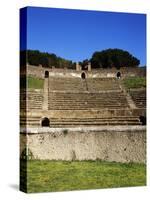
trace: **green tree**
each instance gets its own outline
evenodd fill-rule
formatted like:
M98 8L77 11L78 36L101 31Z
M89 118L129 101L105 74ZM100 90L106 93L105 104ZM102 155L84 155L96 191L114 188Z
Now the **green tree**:
M98 52L95 52L90 60L91 62L92 68L110 68L114 67L118 68L123 67L134 67L139 65L140 63L140 61L135 57L128 52L121 49L109 49Z
M52 53L51 54L47 52L41 52L37 50L28 50L24 51L21 51L20 54L20 63L21 67L26 65L26 63L30 63L28 64L36 66L42 65L42 67L51 68L53 66L55 66L57 68L72 68L74 67L72 63L72 61L64 59L64 58L59 57Z

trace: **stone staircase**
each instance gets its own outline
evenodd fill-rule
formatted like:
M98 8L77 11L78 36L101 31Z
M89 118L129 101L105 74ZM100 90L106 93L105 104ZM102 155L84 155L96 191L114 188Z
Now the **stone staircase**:
M103 110L107 111L108 110L114 111L118 110L130 110L131 108L127 99L127 95L126 94L121 87L120 83L117 79L113 78L89 78L83 79L75 77L76 78L58 78L50 77L45 80L44 89L28 89L28 91L21 90L20 101L21 102L20 107L22 111L26 110L29 115L25 116L21 116L20 121L21 127L41 127L41 123L43 115L43 110L50 123L50 127L54 128L61 127L61 128L74 127L94 126L113 125L115 126L120 125L141 125L138 114L133 115L129 113L129 115L120 113L119 115L115 114L110 115L98 114L97 116L93 115L83 115L75 116L67 115L67 111L73 113L73 111L79 112L83 111L88 112L94 112L96 113ZM146 106L146 94L145 90L135 91L131 90L129 94L130 94L138 109ZM60 116L55 113L61 112ZM39 114L37 116L37 110Z
M77 93L53 92L49 92L49 110L81 110L100 109L105 109L103 108L109 109L113 109L128 108L128 105L125 97L123 93L121 92L112 92L92 93Z
M50 77L49 80L49 91L74 91L83 92L88 90L88 91L92 92L112 90L120 90L120 85L119 87L118 80L115 78L90 78L82 79L77 77L73 78L64 78L56 77L58 78Z
M96 91L95 92L99 91L103 90L101 91L114 90L120 90L120 87L118 83L118 79L114 78L88 78L87 77L86 82L87 80L88 90L92 92Z
M42 109L43 97L43 90L37 89L32 90L28 89L27 91L23 90L21 90L20 95L20 107L21 111L26 110L40 110Z
M136 106L136 107L141 108L146 108L146 90L143 90L139 89L141 90L135 89L133 89L129 91L129 93L133 100Z
M135 118L127 117L120 118L120 115L119 117L107 118L85 118L83 119L79 118L61 119L51 119L51 127L71 127L80 126L78 127L87 126L94 126L111 125L140 125L141 123L138 118L134 117Z
M38 116L21 116L20 119L20 126L23 127L27 126L32 127L40 127L41 126L40 123L41 118Z
M138 116L114 116L114 117L96 118L58 118L50 118L50 127L53 128L57 128L62 127L60 128L71 127L76 127L93 126L112 125L141 125L141 123ZM21 117L20 125L23 127L27 126L32 127L41 127L41 118L38 116L29 116L31 117L27 117L27 120L25 117Z
M79 91L83 92L81 91L86 91L86 85L85 81L80 78L61 78L57 77L57 78L50 77L49 80L49 91L78 91L79 93Z

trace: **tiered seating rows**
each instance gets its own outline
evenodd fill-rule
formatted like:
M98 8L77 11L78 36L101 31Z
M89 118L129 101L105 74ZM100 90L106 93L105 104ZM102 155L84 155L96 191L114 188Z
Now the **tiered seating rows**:
M26 109L28 110L33 109L42 109L43 98L43 94L42 90L28 90L27 92L23 91L21 91L21 93L20 98L21 96L20 102L20 106L21 110Z
M121 92L100 93L62 93L50 92L49 95L49 109L52 110L84 110L93 109L112 108L118 109L121 108L127 108L128 106L127 101L123 93Z
M49 91L61 91L59 90L64 91L72 90L75 91L96 91L105 90L119 90L120 88L118 82L118 80L114 78L87 78L86 80L79 78L51 78L50 76L49 81Z
M61 90L66 91L70 90L73 91L71 90L76 91L84 91L86 90L86 86L84 80L83 82L81 78L49 78L49 89L50 91L57 90Z
M141 125L141 122L140 122L138 117L134 116L129 116L131 117L125 116L119 116L115 117L99 118L50 118L50 126L51 128L64 127L71 127L80 126L78 127L87 126L93 126L110 125ZM21 120L20 125L23 126L28 125L26 126L35 127L40 127L41 125L41 121L40 117L28 117L28 118L27 122L25 117L22 117Z
M103 91L108 90L119 90L120 88L118 82L118 80L114 78L100 78L102 79L98 78L90 78L86 79L87 81L87 83L89 91L94 91L105 90Z
M131 96L133 100L138 108L145 108L146 106L146 90L138 90L140 91L137 90L133 91L135 90L131 90L130 93Z

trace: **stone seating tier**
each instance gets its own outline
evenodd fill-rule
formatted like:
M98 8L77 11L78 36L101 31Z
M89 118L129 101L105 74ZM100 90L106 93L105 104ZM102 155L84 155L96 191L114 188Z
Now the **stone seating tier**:
M110 90L119 90L120 88L118 82L119 81L115 78L86 78L86 80L79 78L54 78L50 77L49 80L49 91L66 91L70 90L77 91L87 91L87 90L92 92L93 91L98 91L105 90L103 91Z
M43 91L41 90L28 90L27 92L23 91L21 91L20 100L20 109L22 110L26 109L28 110L35 109L39 110L37 109L42 109L43 97Z
M81 110L96 109L100 109L109 108L107 109L113 108L117 109L124 108L128 108L128 104L125 95L121 92L101 93L77 93L79 94L73 93L64 93L50 92L49 95L49 110Z
M61 127L59 128L65 127L88 126L94 126L111 125L141 125L141 123L138 116L118 116L116 117L96 118L50 118L50 127L52 128L56 128ZM25 117L21 117L20 125L23 127L26 125L30 127L41 127L41 118L39 117L33 116L35 117L29 116L31 117L27 117L27 120Z
M100 78L102 79L98 78L87 78L89 79L85 79L87 80L88 90L91 91L95 91L106 90L104 91L109 90L119 90L120 88L118 82L119 81L115 78Z
M84 80L83 82L81 78L51 78L50 76L49 81L49 91L59 90L66 91L70 90L79 91L84 91L86 90L86 86Z
M133 100L138 108L146 108L146 90L132 90L131 89L130 94Z

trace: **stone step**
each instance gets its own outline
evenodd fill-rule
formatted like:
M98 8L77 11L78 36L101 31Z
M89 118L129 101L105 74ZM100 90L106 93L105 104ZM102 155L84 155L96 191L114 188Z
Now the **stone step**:
M66 118L67 117L63 118L55 118L53 117L50 119L55 120L59 119L58 120L60 119L63 120L69 120L67 119L76 120L91 120L95 119L93 120L99 119L97 120L101 119L100 120L106 119L110 120L108 119L122 119L120 120L125 119L130 119L128 120L133 119L139 119L139 116L112 116L110 117L87 117L81 118L83 117L70 118L72 117ZM39 119L42 117L38 116L31 116L33 115L29 116L31 115L27 116L29 115L25 116L27 115L23 115L19 117L22 119L27 119L25 118L32 119Z
M61 101L50 101L49 104L54 105L61 105L59 104L64 105L69 104L70 105L72 103L72 105L85 105L89 104L94 105L113 105L111 104L115 105L113 104L117 105L121 105L125 102L120 101L122 102L115 102L105 101L101 102L97 101L98 102L94 101L96 102L91 101L93 102L89 101L85 101L87 102L83 101L85 102L79 101L74 102L72 101L66 101L68 102L64 101L60 102Z
M116 106L118 107L113 106L109 106L103 107L105 106L99 107L101 106L97 107L99 106L91 107L87 106L89 107L71 107L73 106L69 107L65 107L59 106L61 107L55 106L56 107L52 106L54 107L49 107L49 110L89 110L94 109L92 110L103 109L108 109L106 108L115 109L127 108L129 107L121 106Z
M37 106L29 107L30 106L26 107L20 107L21 110L25 110L25 109L29 111L32 110L39 110L40 109L41 111L42 107L43 106L39 107L35 107Z
M130 125L128 124L133 125L139 125L142 123L138 122L123 121L122 122L118 121L114 121L110 122L103 121L101 122L83 122L85 123L79 122L70 122L58 123L52 122L51 121L50 126L56 125L55 126L59 125L58 126L62 125L60 126L73 125L80 125L78 126L83 125L92 125L90 126L95 125L102 125L106 124L107 126L107 124L112 125L116 124L117 125Z
M96 122L94 123L99 122L107 122L120 121L120 122L124 121L122 122L126 121L135 122L140 120L136 118L134 119L130 118L132 119L123 118L125 119L118 119L120 118L116 119L115 118L113 119L114 118L108 119L104 119L106 118L100 119L74 119L76 118L72 119L55 119L51 118L50 120L52 124L53 122L56 123L69 123L71 122L75 123L82 122L80 123L85 122ZM39 122L40 120L40 118L36 119L38 118L21 118L21 122L25 122L27 121L32 123L33 122Z
M141 125L141 122L140 122L138 117L130 116L132 117L127 116L121 117L123 116L118 117L102 118L60 118L62 119L56 118L51 118L50 121L50 127L62 127L79 126L92 126L109 125ZM40 126L40 117L28 117L27 119L24 117L22 117L20 121L20 125L23 126L23 125L36 126Z
M91 104L86 105L88 104L84 105L86 104L80 105L68 105L70 104L66 105L68 104L64 105L59 104L57 105L49 105L49 108L54 110L56 108L65 110L66 109L71 109L71 110L76 108L81 109L88 108L86 109L90 108L88 109L92 108L95 109L102 108L100 109L104 108L108 108L112 109L115 108L113 109L118 108L124 107L122 108L127 108L127 106L119 105L113 105L115 104L111 105L101 105L103 104L99 105L91 105L93 104L89 105ZM29 106L27 107L31 107L33 106Z
M141 125L141 123L139 122L131 122L127 121L121 122L115 121L113 122L103 122L91 123L93 122L89 123L91 122L83 123L59 123L60 124L54 123L50 123L50 127L65 127L80 126L95 126L110 125L118 125L116 126L121 125ZM21 121L20 126L24 126L26 125L28 126L39 127L41 126L40 123L41 122L33 123L28 122L24 123L22 122Z
M72 124L66 124L60 125L62 124L58 125L57 124L55 125L56 124L51 124L50 127L55 128L64 127L62 128L69 127L74 127L78 126L82 127L87 126L103 126L107 125L111 126L109 125L117 126L122 125L120 126L129 125L133 125L131 126L137 125L135 126L140 125L142 124L140 122L134 123L127 123L129 122L125 123L115 122L117 123L106 123L92 124L93 123L89 124L91 123L87 124L76 124L78 125Z
M66 118L50 118L55 120L56 119L65 119L63 120L68 119L77 119L77 120L81 119L85 120L90 119L137 119L140 117L136 116L113 116L111 117L88 117L80 118L82 117L70 118L72 117Z
M70 102L83 102L81 103L89 102L93 102L91 103L97 102L95 103L100 102L106 103L104 102L111 102L109 103L114 102L112 103L117 102L115 103L123 102L127 102L126 101L125 99L110 99L112 100L106 99L62 99L52 98L54 99L49 99L49 102L56 102L54 101L61 102L67 102L65 103ZM119 102L118 102L115 101L119 100Z
M136 119L77 119L79 120L75 119L58 119L60 120L56 119L55 120L53 119L49 120L52 122L59 123L65 122L63 123L68 122L76 122L74 123L79 122L106 122L121 121L126 121L135 122L140 120Z
M88 100L84 101L68 101L70 100L67 101L63 100L65 101L61 101L53 100L54 101L49 101L49 105L50 103L53 104L57 103L61 104L65 104L69 103L67 104L74 103L74 104L76 103L80 104L78 103L85 104L89 103L94 104L95 102L95 104L99 103L100 104L110 104L108 103L113 104L115 104L113 103L118 104L122 104L127 102L125 101L106 101L108 100L104 101L106 100L100 101L88 101L90 100L86 101ZM30 102L33 103L35 102ZM40 101L39 103L41 103Z

